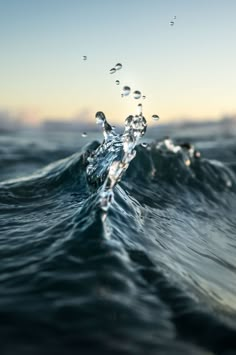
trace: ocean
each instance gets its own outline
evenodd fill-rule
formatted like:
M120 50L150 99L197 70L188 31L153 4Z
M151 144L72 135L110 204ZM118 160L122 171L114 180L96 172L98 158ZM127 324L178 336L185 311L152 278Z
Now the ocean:
M96 118L103 128L82 136L80 132L24 131L0 135L0 339L1 355L29 355L120 354L135 355L204 354L231 355L236 354L236 132L234 124L227 121L216 124L185 124L149 127L142 121L132 118L126 120L125 134L117 134L100 113Z

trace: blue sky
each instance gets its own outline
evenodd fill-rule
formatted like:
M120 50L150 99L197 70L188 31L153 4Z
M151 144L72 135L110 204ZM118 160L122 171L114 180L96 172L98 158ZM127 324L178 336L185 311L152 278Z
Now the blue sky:
M236 33L236 1L232 0L144 0L128 0L124 1L102 0L0 0L0 43L1 47L0 64L0 109L25 115L30 121L38 121L46 117L51 119L78 117L92 120L96 111L102 110L114 121L122 122L127 115L135 112L138 101L130 97L121 99L121 85L130 85L132 90L139 89L147 97L143 102L145 116L149 119L152 114L159 114L163 123L181 118L197 119L216 118L223 114L236 114L236 71L235 67L236 59L235 37ZM124 66L117 74L109 75L109 69L120 61ZM176 16L174 27L168 24ZM115 79L120 79L120 86L115 85ZM89 56L87 61L82 60L83 55Z

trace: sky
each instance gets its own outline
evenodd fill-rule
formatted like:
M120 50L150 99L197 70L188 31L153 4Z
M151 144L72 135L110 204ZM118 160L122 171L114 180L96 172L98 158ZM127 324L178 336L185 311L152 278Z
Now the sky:
M216 119L223 116L236 114L236 0L230 0L65 0L0 0L0 111L19 115L32 124L37 123L44 119L69 119L74 118L93 122L95 113L102 110L112 122L122 123L128 115L136 113L137 104L142 102L144 115L149 122L153 114L159 115L162 123L184 119ZM146 96L145 100L135 100L132 95L121 98L121 92L124 85L131 86L131 93L135 90L139 90ZM114 74L108 72L117 63L122 63L122 69ZM175 15L174 26L169 25ZM83 55L88 56L86 61L82 60ZM120 85L115 84L116 79L120 81Z

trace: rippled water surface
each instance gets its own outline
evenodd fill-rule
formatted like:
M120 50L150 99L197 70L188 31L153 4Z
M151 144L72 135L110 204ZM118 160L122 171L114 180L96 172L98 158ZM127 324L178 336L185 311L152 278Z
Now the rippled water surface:
M101 133L87 133L86 137L78 133L24 133L0 136L0 335L1 353L5 355L20 354L180 354L236 354L236 348L236 164L236 145L233 130L220 129L215 132L209 127L190 129L160 128L157 134L152 130L147 134L145 144L141 141L130 142L130 136L109 136L105 144ZM132 122L133 133L138 126ZM136 156L127 155L135 150ZM172 139L164 138L167 133Z

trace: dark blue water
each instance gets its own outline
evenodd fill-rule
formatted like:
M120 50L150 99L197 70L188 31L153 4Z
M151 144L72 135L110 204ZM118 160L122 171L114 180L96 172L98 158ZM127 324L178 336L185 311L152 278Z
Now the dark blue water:
M99 196L102 180L98 175L96 181L88 180L86 169L88 164L87 157L98 148L102 140L101 133L90 133L87 138L81 138L79 133L45 133L33 132L0 136L0 346L2 355L82 354L236 354L236 143L233 131L198 126L193 129L168 127L158 133L150 130L148 147L136 146L137 153L120 182L114 187L114 199L105 219L100 207ZM164 134L170 134L173 143L164 139ZM190 155L191 146L185 143L194 144L196 150Z

